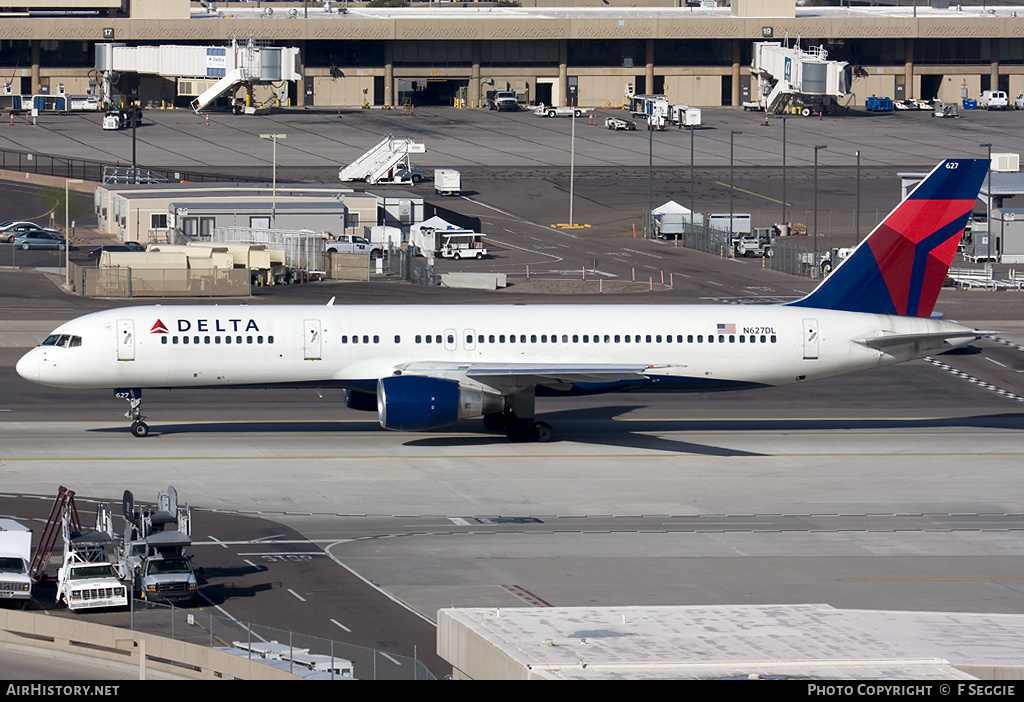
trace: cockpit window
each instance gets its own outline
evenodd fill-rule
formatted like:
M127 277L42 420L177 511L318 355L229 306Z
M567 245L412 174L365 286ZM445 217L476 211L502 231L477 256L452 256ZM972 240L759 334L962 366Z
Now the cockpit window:
M57 346L65 348L81 346L81 337L72 335L61 335L51 334L42 342L41 346Z

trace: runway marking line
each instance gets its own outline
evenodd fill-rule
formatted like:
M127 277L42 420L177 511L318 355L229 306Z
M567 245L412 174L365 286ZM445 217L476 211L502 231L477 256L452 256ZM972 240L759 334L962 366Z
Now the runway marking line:
M733 186L732 189L738 192L741 192L752 196L761 198L777 204L783 204L781 200L776 199L747 190ZM715 184L719 185L728 189L731 187L727 184L719 181L715 181Z

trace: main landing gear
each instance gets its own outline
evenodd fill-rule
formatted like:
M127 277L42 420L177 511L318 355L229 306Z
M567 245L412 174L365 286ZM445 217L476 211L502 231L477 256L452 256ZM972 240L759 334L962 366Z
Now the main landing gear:
M512 412L507 411L500 413L488 414L483 417L484 427L494 432L504 430L507 438L513 443L548 442L553 438L553 428L546 422L520 418Z
M140 388L133 388L129 389L121 389L115 391L115 397L128 401L130 406L128 411L125 413L125 417L132 420L131 429L131 433L135 436L141 438L148 436L149 432L149 426L143 421L145 417L142 413L141 407L142 403L142 392Z

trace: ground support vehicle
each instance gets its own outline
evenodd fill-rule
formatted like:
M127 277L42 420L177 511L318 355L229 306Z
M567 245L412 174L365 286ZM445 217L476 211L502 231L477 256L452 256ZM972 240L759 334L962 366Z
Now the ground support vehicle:
M511 91L495 91L493 95L488 99L489 109L500 111L518 111L519 107L518 100L515 93Z
M102 124L103 130L118 130L140 125L142 124L142 108L136 106L109 110L105 113Z
M64 540L64 553L62 566L58 569L57 588L57 602L63 602L72 611L126 606L128 589L120 570L119 545L115 539L109 508L104 502L97 505L96 524L94 530L79 534L71 533L70 516L66 511L62 523L62 532Z
M179 507L177 492L172 486L167 491L158 493L156 509L137 509L131 491L125 491L123 501L125 524L122 568L132 576L134 593L140 598L149 601L169 602L177 604L195 604L198 594L197 578L185 549L191 545L191 514L189 506Z
M741 256L750 258L755 257L773 257L773 248L774 238L778 233L778 229L774 228L756 228L751 235L733 239L734 255L737 257Z
M29 565L31 561L31 530L12 519L0 519L0 602L12 601L20 604L22 608L26 608L31 600L32 594L32 579L29 573Z
M866 110L876 112L892 112L894 109L892 98L884 97L871 96L866 99L865 104Z
M558 117L567 116L580 117L591 112L591 108L546 106L541 102L534 111L534 115L550 117Z
M440 245L436 252L436 256L457 260L464 258L470 258L483 259L487 254L487 250L483 242L484 234L473 232L448 233L440 232Z
M605 126L611 130L636 130L636 125L635 121L618 117L611 116L605 119Z
M434 174L434 184L435 192L440 195L449 196L457 195L461 194L461 175L459 171L452 169L435 169Z
M847 257L853 252L854 247L836 247L823 253L820 260L819 265L822 277L826 277Z

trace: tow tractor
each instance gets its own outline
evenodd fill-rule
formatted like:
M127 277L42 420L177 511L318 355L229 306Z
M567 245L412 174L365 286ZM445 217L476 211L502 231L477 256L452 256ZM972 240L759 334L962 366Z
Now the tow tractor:
M590 112L592 108L583 108L570 106L564 107L550 106L546 106L541 102L534 111L534 114L538 116L554 117L567 116L580 117Z
M733 239L734 253L736 257L742 256L747 257L772 257L774 253L772 247L775 237L778 233L776 227L770 228L755 228L752 235Z
M611 130L636 130L636 124L633 120L612 116L605 119L605 126Z

